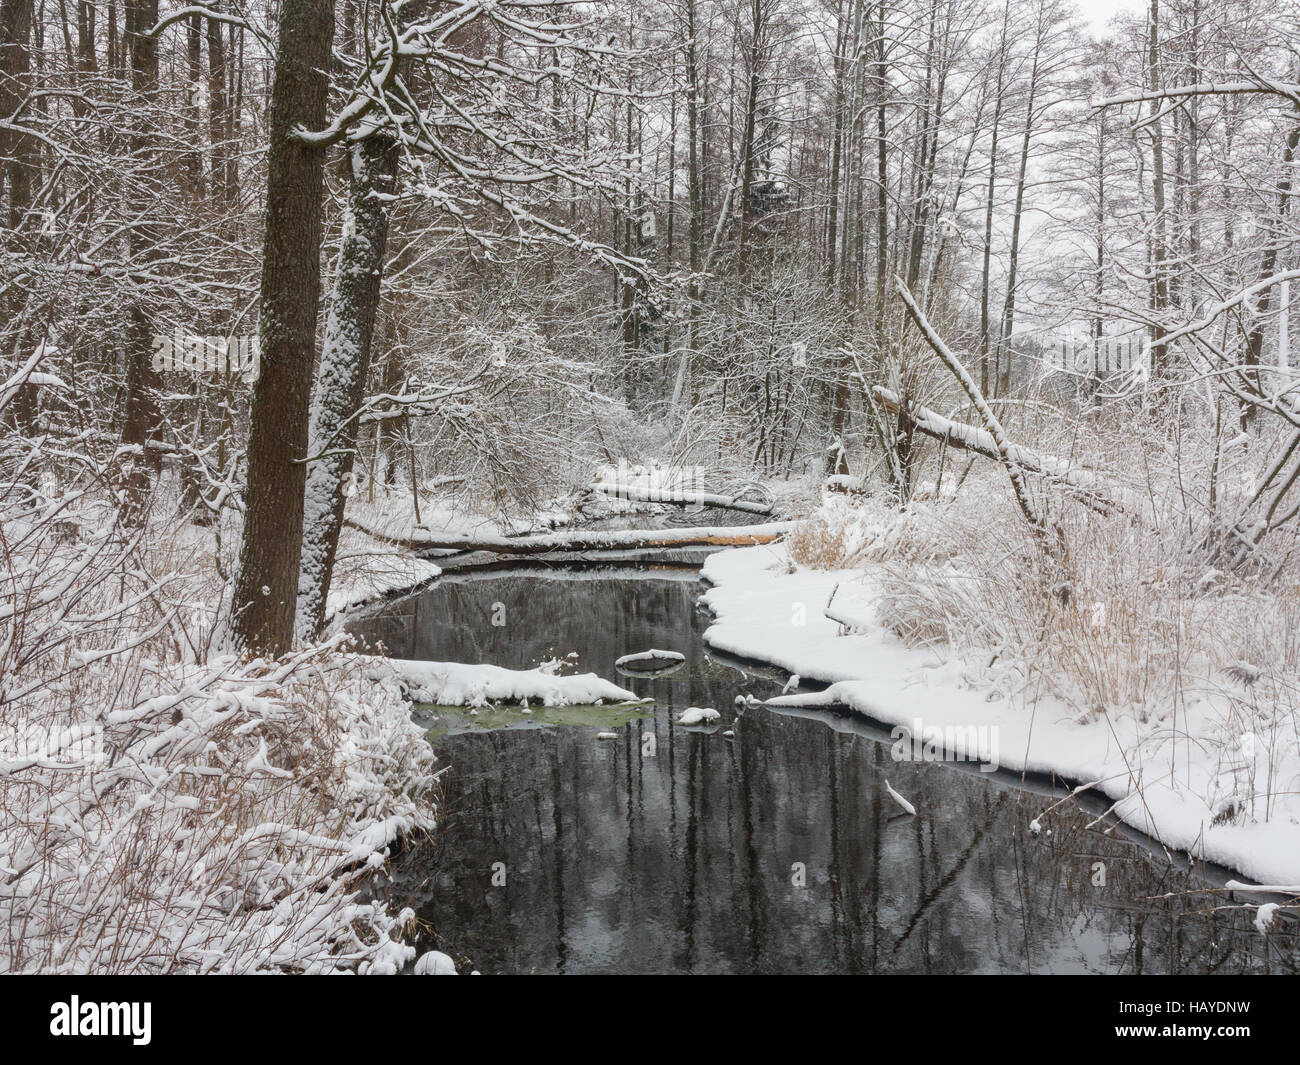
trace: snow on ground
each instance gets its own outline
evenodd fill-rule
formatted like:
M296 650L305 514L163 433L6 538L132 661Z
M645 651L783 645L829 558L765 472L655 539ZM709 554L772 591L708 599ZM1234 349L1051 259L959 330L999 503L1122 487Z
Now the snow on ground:
M145 689L90 710L51 706L22 733L0 732L0 927L0 972L394 972L416 957L401 938L413 913L390 914L381 901L363 901L359 894L399 837L432 828L433 753L394 683L377 683L365 674L368 660L346 653L341 637L271 663L226 657L190 666L152 664Z
M996 762L1004 770L1059 774L1114 799L1114 814L1168 846L1232 868L1261 883L1300 884L1300 759L1293 736L1262 737L1239 755L1258 764L1258 779L1264 782L1271 753L1273 806L1268 820L1214 824L1226 787L1221 777L1224 747L1238 745L1214 699L1187 700L1174 721L1154 714L1145 725L1130 715L1111 715L1081 724L1064 704L1049 698L996 697L979 671L930 651L908 647L877 624L867 606L874 599L871 571L820 572L792 566L783 545L738 548L709 556L702 573L713 585L704 599L717 617L704 639L720 651L769 662L806 679L831 683L824 693L786 695L769 701L773 706L843 705L880 722L937 737L934 728L970 740L972 760ZM834 604L853 620L852 630L822 613L837 585Z
M395 592L404 591L424 584L439 576L442 571L434 562L417 557L407 550L386 545L353 528L344 527L341 531L335 568L327 601L326 617L333 617L347 610Z
M517 703L536 702L548 707L641 701L635 693L619 687L591 673L564 676L556 675L543 668L531 670L513 670L489 664L469 664L395 659L383 666L380 672L390 666L415 702L478 707L495 702Z
M473 513L445 498L427 498L421 494L419 521L409 494L395 491L383 495L371 502L359 495L348 501L344 519L377 539L401 542L437 541L441 539L456 538L517 536L546 531L569 524L570 517L559 509L548 508L516 518L499 519Z

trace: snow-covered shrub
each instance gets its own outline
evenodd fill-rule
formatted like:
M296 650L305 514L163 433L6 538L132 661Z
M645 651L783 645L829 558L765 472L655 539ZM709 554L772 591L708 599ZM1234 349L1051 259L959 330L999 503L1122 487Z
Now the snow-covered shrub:
M360 894L399 836L429 829L432 822L433 756L394 683L373 681L339 638L272 662L213 656L208 649L221 583L202 550L204 531L167 525L159 513L144 511L137 526L120 525L111 497L116 457L103 464L82 451L12 434L0 450L6 488L0 495L5 574L0 593L0 972L324 971L367 964L377 973L414 958L395 916Z
M787 538L789 554L795 563L816 569L831 570L851 567L859 561L864 548L860 534L860 509L829 502L824 507L800 522Z
M1192 690L1239 702L1243 685L1232 680L1237 663L1267 677L1281 708L1292 705L1291 688L1300 671L1300 571L1292 532L1260 545L1247 569L1219 569L1210 533L1224 522L1188 484L1206 484L1212 475L1207 458L1194 466L1191 455L1213 456L1215 449L1168 439L1158 426L1145 425L1125 416L1089 424L1087 448L1054 432L1050 419L1017 427L1018 440L1047 453L1068 453L1112 479L1127 508L1102 513L1053 487L1035 484L1036 501L1061 534L1061 551L1044 550L1015 507L1003 471L984 459L953 497L914 499L901 511L874 496L853 508L834 498L790 541L794 560L820 568L871 564L880 592L880 622L909 642L946 644L969 657L1015 668L1022 684L1033 684L1067 699L1084 717L1103 713L1160 714ZM1219 461L1216 508L1230 515L1273 455L1266 440ZM1140 479L1123 479L1119 466L1146 471Z

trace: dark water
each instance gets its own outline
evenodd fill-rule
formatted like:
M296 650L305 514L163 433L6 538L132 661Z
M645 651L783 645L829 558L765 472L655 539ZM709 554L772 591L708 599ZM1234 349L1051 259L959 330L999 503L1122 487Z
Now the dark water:
M901 972L1296 972L1300 956L1293 922L1264 939L1252 926L1253 910L1212 887L1223 878L1165 855L1071 802L1056 808L1035 836L1027 824L1053 801L1049 788L949 764L894 762L886 731L836 715L798 716L754 708L736 718L736 694L775 695L784 679L759 668L719 660L702 642L709 617L696 604L703 587L690 572L528 570L445 580L351 627L399 657L490 662L519 669L576 649L582 666L657 700L648 716L612 727L598 714L580 725L544 727L515 713L425 717L445 772L438 836L404 855L389 889L397 904L411 904L427 927L423 946L446 950L466 972ZM631 679L615 674L615 658L652 647L681 651L688 663L670 678ZM671 721L686 706L716 707L724 720L712 731L685 730ZM885 777L919 809L918 817L904 816L885 792ZM596 739L605 728L618 732L615 741Z

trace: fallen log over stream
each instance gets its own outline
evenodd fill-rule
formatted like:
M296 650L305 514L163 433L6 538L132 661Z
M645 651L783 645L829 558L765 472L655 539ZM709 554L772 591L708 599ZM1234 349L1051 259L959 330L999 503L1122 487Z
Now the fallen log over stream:
M507 555L535 555L556 552L567 552L701 546L746 546L771 543L794 528L795 522L775 522L749 526L724 526L669 529L652 529L600 531L586 530L517 537L486 535L469 535L448 530L413 529L411 535L401 535L368 527L352 518L345 518L345 524L375 538L417 550L483 551Z

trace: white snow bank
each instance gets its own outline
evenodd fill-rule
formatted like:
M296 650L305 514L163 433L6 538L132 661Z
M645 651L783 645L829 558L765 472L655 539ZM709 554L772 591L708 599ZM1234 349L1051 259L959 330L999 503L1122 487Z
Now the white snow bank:
M784 546L740 548L710 556L702 572L714 585L704 598L718 620L705 633L706 642L722 651L767 662L833 686L823 693L786 695L768 701L771 706L845 705L870 718L908 730L980 737L979 760L997 762L1003 769L1057 774L1079 782L1098 782L1095 789L1115 800L1115 815L1166 845L1235 869L1261 883L1300 884L1300 760L1279 747L1273 751L1284 771L1274 779L1271 817L1266 821L1213 824L1229 785L1222 781L1225 745L1234 746L1222 707L1207 697L1179 706L1177 725L1155 713L1145 725L1127 713L1079 724L1065 705L1051 699L997 698L960 662L939 660L934 652L907 647L860 608L874 594L872 577L856 571L820 572L791 568ZM854 631L842 636L843 626L821 613L837 584L836 605L852 589ZM1259 780L1265 780L1267 755L1261 742Z
M708 708L689 707L682 712L677 719L677 723L686 726L711 723L719 719L721 715L716 709Z
M391 667L414 701L439 704L478 707L494 702L516 703L539 702L546 706L586 705L607 702L635 702L640 700L635 693L619 687L591 673L566 676L556 676L542 670L513 670L489 664L470 664L405 660L391 660Z
M415 557L405 550L396 550L373 540L357 529L345 528L341 531L339 549L327 602L326 617L330 618L352 608L390 594L416 588L437 578L443 570L431 561Z

